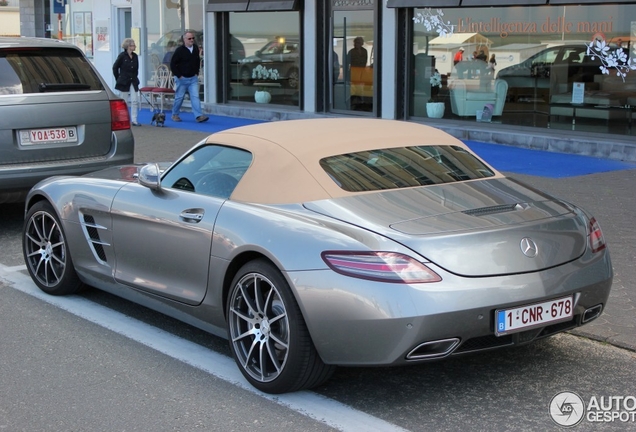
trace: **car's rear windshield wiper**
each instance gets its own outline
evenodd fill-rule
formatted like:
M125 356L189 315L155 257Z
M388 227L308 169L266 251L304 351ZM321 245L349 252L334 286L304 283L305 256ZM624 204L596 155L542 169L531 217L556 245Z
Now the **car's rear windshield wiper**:
M73 90L77 91L82 90L87 90L91 88L90 84L74 83L40 83L38 87L40 92L52 92L69 90Z

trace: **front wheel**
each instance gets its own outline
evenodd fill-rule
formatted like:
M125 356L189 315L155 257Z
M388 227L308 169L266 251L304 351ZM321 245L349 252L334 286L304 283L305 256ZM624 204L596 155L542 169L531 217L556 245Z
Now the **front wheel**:
M324 382L332 375L335 367L324 364L315 349L299 307L288 284L280 272L271 264L264 260L255 260L244 265L234 278L229 293L227 307L227 322L230 347L236 362L245 378L257 389L266 393L277 394L305 389L317 386Z
M23 254L29 274L38 287L43 291L52 295L65 295L75 293L82 289L83 285L75 272L64 233L58 217L50 203L42 200L29 209L24 224L22 241L23 245Z

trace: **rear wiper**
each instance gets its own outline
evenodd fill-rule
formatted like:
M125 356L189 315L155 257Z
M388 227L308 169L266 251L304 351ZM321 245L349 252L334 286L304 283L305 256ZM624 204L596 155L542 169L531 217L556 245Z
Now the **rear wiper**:
M68 90L77 90L75 91L83 90L87 90L91 88L90 84L74 83L40 83L38 86L40 92L52 92Z

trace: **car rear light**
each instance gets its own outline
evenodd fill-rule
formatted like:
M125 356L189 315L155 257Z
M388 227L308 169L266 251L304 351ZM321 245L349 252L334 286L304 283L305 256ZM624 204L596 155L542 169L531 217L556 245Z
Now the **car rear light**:
M591 218L589 222L589 241L590 247L593 253L598 252L602 250L606 247L606 243L603 236L601 228L599 224L595 218Z
M422 263L402 254L390 252L363 252L341 251L326 251L321 254L322 258L329 267L338 273L349 276L359 278L383 282L400 283L428 283L441 281L441 277Z
M130 118L127 105L124 100L110 100L111 118L111 127L112 131L123 130L130 129Z

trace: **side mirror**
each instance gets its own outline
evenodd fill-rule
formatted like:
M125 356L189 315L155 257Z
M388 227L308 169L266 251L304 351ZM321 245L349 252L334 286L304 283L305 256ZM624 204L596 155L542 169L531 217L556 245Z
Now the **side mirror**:
M141 167L138 172L138 182L142 185L151 189L157 191L161 189L160 176L160 170L158 164L148 164Z
M260 57L262 53L261 54L261 50L257 50L255 53L256 56Z

